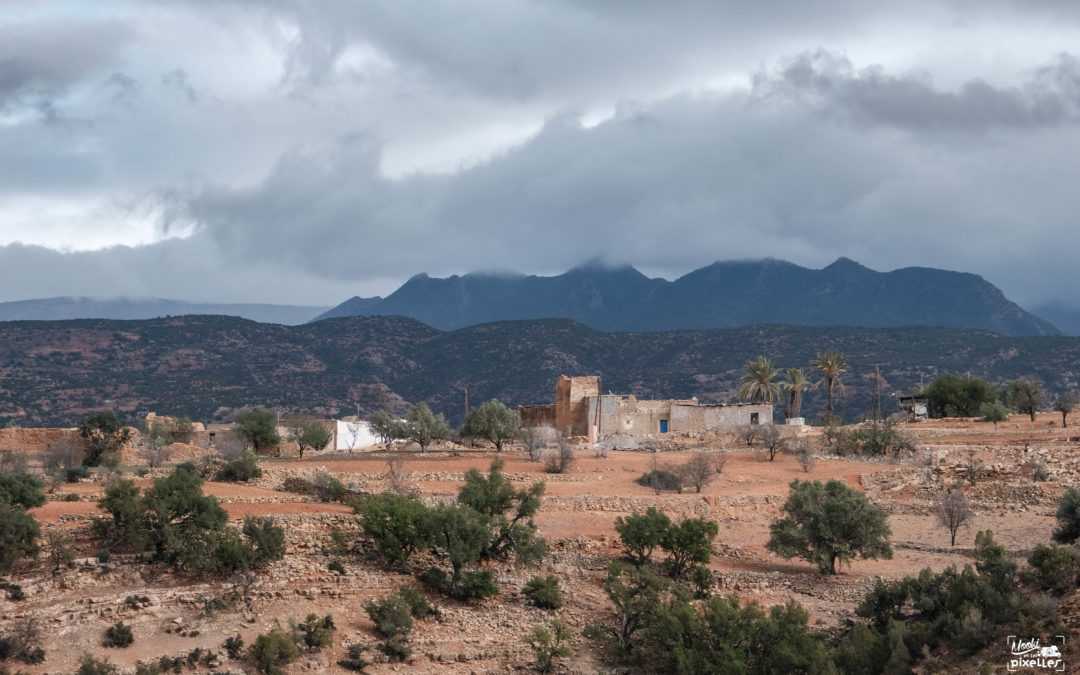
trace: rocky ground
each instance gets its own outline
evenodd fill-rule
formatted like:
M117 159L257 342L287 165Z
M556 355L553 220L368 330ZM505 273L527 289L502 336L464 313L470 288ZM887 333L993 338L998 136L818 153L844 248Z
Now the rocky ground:
M610 451L605 458L581 448L568 474L550 475L519 450L504 451L505 473L519 485L542 480L548 485L537 524L553 550L543 564L562 577L567 605L556 613L528 607L519 591L537 569L495 568L501 596L469 606L428 593L441 615L417 623L410 662L375 664L369 672L464 673L504 672L525 668L532 658L520 636L558 614L575 629L574 656L563 663L566 672L594 673L615 671L579 633L587 624L605 616L609 605L600 587L607 559L618 555L614 518L655 505L674 517L694 515L715 519L721 527L711 568L720 591L769 605L793 597L810 611L812 624L825 631L839 628L877 578L898 578L927 566L937 570L968 562L976 530L987 529L1016 556L1049 539L1057 496L1080 477L1080 426L1061 427L1060 415L1044 414L1033 423L1018 415L999 425L953 420L902 425L915 439L916 453L898 460L864 461L826 456L819 436L812 436L822 455L807 474L791 455L779 455L772 463L730 438L705 442L710 449L724 448L732 452L724 471L700 493L659 494L632 481L655 465L680 464L693 452L668 443L664 452ZM41 564L15 576L28 598L15 603L0 594L0 634L32 618L44 634L45 663L19 667L30 673L71 673L83 652L97 653L130 670L137 661L198 653L198 672L247 672L249 664L228 659L221 645L228 636L240 635L248 643L278 622L285 626L311 612L333 615L338 631L334 648L301 659L288 672L336 672L346 644L375 641L363 603L416 581L363 559L365 544L347 506L317 502L307 495L284 491L325 470L356 492L377 492L387 488L385 456L366 455L263 462L264 477L245 485L208 483L204 489L220 499L232 518L271 514L287 529L287 558L249 578L220 581L179 577L130 557L115 556L101 564L88 528L103 486L98 481L62 486L46 505L33 511L45 529L62 528L76 537L79 558L76 568L53 574ZM777 516L792 480L840 478L889 510L895 554L891 560L857 561L834 577L821 575L807 562L780 559L765 550L769 522ZM410 487L429 503L453 498L468 468L487 469L494 451L441 447L435 452L410 454L403 472ZM961 532L954 548L933 514L933 500L945 489L965 482L974 464L979 476L967 489L977 515ZM135 643L126 649L105 649L100 644L104 629L120 619L134 627ZM356 550L344 556L333 554L329 531L339 526ZM1044 463L1048 481L1035 482L1031 474ZM344 562L345 575L328 570L331 558ZM60 501L68 493L78 494L79 502ZM161 468L138 479L146 485ZM689 439L686 445L701 448L703 439Z

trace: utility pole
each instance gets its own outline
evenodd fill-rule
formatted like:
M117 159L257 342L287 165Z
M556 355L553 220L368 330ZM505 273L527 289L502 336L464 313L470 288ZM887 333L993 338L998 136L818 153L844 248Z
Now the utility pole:
M465 417L467 417L469 412L469 401L468 390L467 385L464 389L464 409Z

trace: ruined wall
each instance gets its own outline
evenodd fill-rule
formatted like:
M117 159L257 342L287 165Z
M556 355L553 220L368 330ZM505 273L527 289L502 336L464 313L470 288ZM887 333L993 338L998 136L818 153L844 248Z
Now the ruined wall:
M595 376L572 377L560 376L556 386L555 419L555 426L558 431L573 436L583 436L588 434L588 427L591 422L588 413L588 398L599 395L599 378Z
M592 397L587 401L588 419L594 422L597 400L601 400L600 431L601 438L613 435L634 435L641 436L656 435L660 433L660 421L669 419L671 401L638 400L632 395L627 397L607 395L600 397Z
M541 427L545 426L556 427L556 404L549 404L547 405L539 405L519 406L517 410L522 420L523 427Z
M81 446L82 440L75 429L51 428L2 428L0 432L0 452L5 451L25 452L29 454L35 454L43 452L48 446L56 443L63 437L67 437L74 443Z

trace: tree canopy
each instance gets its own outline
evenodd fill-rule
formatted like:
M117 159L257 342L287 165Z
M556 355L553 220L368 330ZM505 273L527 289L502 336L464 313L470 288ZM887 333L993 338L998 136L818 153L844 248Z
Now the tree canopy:
M497 399L493 399L469 411L463 430L464 435L485 439L495 444L497 451L501 451L505 442L519 437L521 430L521 418L517 411L509 409Z
M892 558L892 549L888 539L891 533L884 509L871 503L865 495L838 480L832 479L827 482L794 480L790 485L790 494L782 509L788 516L774 521L770 526L771 536L766 546L769 550L784 558L800 557L816 564L822 572L833 574L837 573L837 563L848 563L856 557L869 558Z
M254 448L258 452L264 451L277 445L281 441L277 430L278 422L278 414L273 410L258 408L249 409L239 411L235 419L236 429Z

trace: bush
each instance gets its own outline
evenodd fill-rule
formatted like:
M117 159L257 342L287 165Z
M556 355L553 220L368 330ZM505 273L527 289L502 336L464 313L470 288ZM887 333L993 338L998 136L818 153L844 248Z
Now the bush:
M575 460L575 453L571 445L564 439L560 438L557 447L552 451L547 454L545 461L545 472L553 474L561 474L567 471L571 465Z
M539 669L544 673L549 673L553 671L557 659L572 656L573 652L565 645L573 636L568 624L563 620L556 618L550 623L550 630L539 626L523 637L523 641L532 649Z
M1080 537L1080 489L1074 487L1066 490L1059 500L1056 515L1058 526L1053 535L1053 540L1062 543L1073 543Z
M394 593L376 601L370 601L364 605L364 609L373 622L376 633L381 637L387 640L407 641L413 627L413 619L408 604L400 594Z
M875 420L858 426L846 429L835 429L831 434L833 447L837 455L894 455L904 452L913 452L915 448L914 443L907 434L896 428L896 423L890 420L880 421Z
M328 570L336 573L340 575L345 575L346 571L343 565L340 561L336 560L331 560L328 564Z
M241 658L243 654L244 640L238 635L236 636L232 636L227 638L222 645L229 657L235 660Z
M662 469L655 469L644 474L634 481L640 485L652 488L657 491L671 491L682 492L682 477L676 473Z
M298 640L310 653L332 645L336 628L330 615L325 616L321 618L313 613L306 616L305 621L298 626L296 631Z
M75 502L80 501L80 495L72 493L68 493L62 497L62 501L67 502Z
M559 577L553 573L542 577L536 576L529 580L523 589L522 593L533 606L544 609L557 609L563 606L563 600Z
M346 490L341 481L326 473L321 473L316 475L312 482L312 494L322 502L331 502L338 501L345 495Z
M255 554L254 565L260 565L282 559L286 553L284 529L276 525L272 517L255 517L247 516L242 527L242 532L249 544L254 548Z
M246 482L254 478L262 477L262 470L258 464L258 457L251 450L244 450L240 455L229 460L215 476L215 480L226 482Z
M27 512L25 507L15 504L0 502L0 575L11 574L24 560L36 557L40 549L37 543L40 533L40 527L37 520Z
M458 503L481 515L480 522L486 519L487 541L483 543L478 557L486 559L508 560L512 557L519 566L529 564L542 558L547 552L546 542L537 536L533 517L540 507L546 484L539 482L526 489L515 490L513 485L502 473L503 462L500 458L491 462L487 476L472 468L465 474L465 484L458 493Z
M402 586L398 591L398 593L408 606L411 616L417 619L423 619L436 613L436 611L423 595L420 591L410 586Z
M339 666L348 670L356 672L363 672L371 663L363 658L363 654L369 647L359 643L355 643L348 646L345 658L337 662Z
M86 479L90 477L91 473L88 467L83 466L69 468L64 470L64 478L66 483L76 483L83 479Z
M1043 589L1059 595L1066 593L1077 587L1078 575L1080 571L1080 553L1072 546L1038 544L1031 552L1027 559L1031 569L1031 576L1034 582Z
M134 640L131 627L125 624L121 621L107 628L105 632L105 636L102 645L106 647L125 648L131 645Z
M129 440L130 430L123 425L115 410L105 409L88 415L81 420L78 425L79 434L87 444L84 461L85 466L96 466L102 462L103 457L108 456L118 457L118 452L121 446Z
M644 514L632 514L624 518L620 516L615 519L615 528L628 558L637 565L642 565L650 562L653 551L661 546L671 526L671 521L663 512L653 507L649 507Z
M285 675L282 667L300 658L301 652L291 635L285 632L280 627L276 627L270 632L258 636L250 648L249 653L259 671L268 675Z
M355 504L354 511L360 515L360 524L366 535L374 540L378 554L390 563L395 563L405 570L408 570L408 560L413 554L427 548L430 535L429 518L429 509L418 500L395 494L386 493L368 498Z
M120 670L116 665L111 663L108 659L98 659L89 654L85 654L80 662L76 675L119 675Z
M718 533L718 526L716 522L698 518L686 518L676 525L669 527L661 542L661 548L670 555L664 564L672 578L679 579L695 565L709 563L711 556L712 543Z
M262 452L279 444L280 437L277 431L278 422L277 413L272 410L256 408L243 410L237 413L235 420L237 432L249 442L256 452Z

